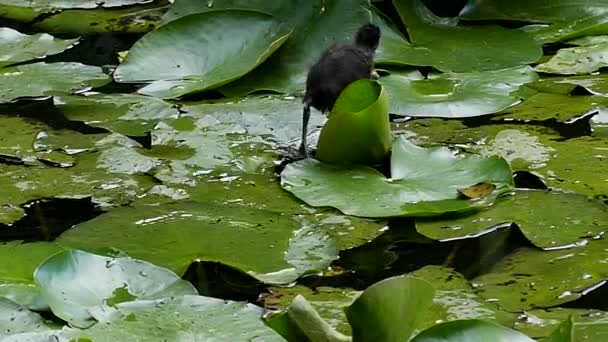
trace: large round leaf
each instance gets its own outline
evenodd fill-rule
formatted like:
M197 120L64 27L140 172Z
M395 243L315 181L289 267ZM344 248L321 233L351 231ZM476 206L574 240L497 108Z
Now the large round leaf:
M585 237L601 234L606 228L605 224L608 220L608 206L600 202L587 197L571 193L540 191L519 191L513 196L504 196L492 206L484 210L469 216L439 220L418 221L416 225L419 232L427 237L440 240L473 236L492 227L507 223L516 223L528 239L535 245L543 248L571 244L579 241ZM548 211L554 214L547 215Z
M507 20L541 22L550 22L576 19L593 15L597 15L608 12L608 4L603 0L586 0L582 1L572 0L537 0L533 1L523 0L515 0L507 2L500 0L475 0L469 2L460 15L466 19L483 20Z
M434 326L422 332L415 337L411 342L485 342L489 341L498 342L535 342L532 339L516 331L496 324L478 320L459 320L444 323Z
M535 72L528 66L523 66L494 71L458 73L430 74L427 79L421 79L422 77L417 71L406 74L394 73L382 78L381 82L386 88L391 103L391 113L395 113L410 116L461 117L470 117L493 113L504 109L521 100L516 92L523 84L534 81L538 78Z
M260 12L240 10L219 10L189 15L175 20L150 33L137 42L129 52L127 60L118 67L114 75L117 82L135 82L158 81L140 90L141 93L170 98L220 86L246 74L271 55L291 34L290 28L272 16Z
M291 192L311 206L329 206L337 208L346 214L367 217L412 216L431 216L445 213L469 210L478 206L488 205L498 195L510 189L512 185L511 169L504 159L496 157L465 156L457 155L444 148L431 148L427 149L415 146L402 137L393 144L391 160L391 179L387 178L375 169L368 167L346 167L322 163L312 159L308 159L289 164L281 175L283 189ZM474 201L459 198L459 190L481 182L495 184L497 188L487 199Z
M600 299L605 288L605 280L608 276L608 271L603 262L598 262L608 258L608 245L600 234L570 248L546 251L535 248L519 248L501 260L486 273L472 280L473 286L478 294L486 299L490 299L508 311L519 312L535 308L548 308L574 301L588 295L595 296Z
M29 60L37 58L42 58L50 55L59 53L71 47L77 43L79 39L69 39L65 40L57 38L45 33L33 35L26 35L14 30L10 28L0 28L0 67L10 64Z
M536 42L532 36L520 30L509 29L494 25L481 25L469 26L457 25L457 21L437 17L427 9L420 0L393 0L394 5L402 21L407 28L412 45L403 45L394 46L390 56L385 54L380 62L390 64L432 66L444 72L467 72L503 69L535 62L543 55L540 44Z
M318 145L317 156L319 160L329 163L350 163L368 165L382 163L388 156L392 138L390 130L388 110L388 99L381 85L376 82L368 80L360 80L350 84L341 94L333 108L329 119L322 130Z
M95 312L107 310L107 306L137 298L150 299L197 293L193 286L170 271L139 260L132 259L127 257L111 258L95 255L76 250L66 250L51 257L41 264L34 273L34 277L44 297L55 315L78 327L86 327L94 323Z
M567 75L578 75L591 73L601 68L608 66L608 43L560 49L555 56L545 63L540 64L535 67L535 71L547 73Z
M202 202L184 201L176 203L159 203L150 199L151 205L136 203L129 207L114 210L77 226L61 235L58 241L61 245L93 251L102 251L110 247L121 250L136 258L169 268L181 274L195 260L219 262L246 272L264 282L285 284L294 281L302 274L323 271L337 258L339 249L357 246L378 235L379 223L375 223L318 213L305 214L296 201L280 191L278 184L265 185L261 181L241 180L237 178L204 183L189 191L199 191L191 196L199 197Z
M353 330L353 341L407 341L416 329L424 314L431 304L434 292L433 287L426 281L412 277L398 276L381 281L369 287L345 310L349 322Z
M186 295L151 301L135 301L118 304L117 309L120 314L109 318L110 319L85 330L78 330L74 329L64 330L61 335L73 341L90 340L98 342L137 341L164 342L162 341L284 341L278 334L264 324L262 317L264 310L254 305L242 302L228 301L207 297Z
M21 97L35 97L47 95L52 95L56 93L68 93L86 90L92 87L97 87L105 85L111 81L109 77L102 72L101 68L77 63L35 63L0 69L0 103L9 102Z

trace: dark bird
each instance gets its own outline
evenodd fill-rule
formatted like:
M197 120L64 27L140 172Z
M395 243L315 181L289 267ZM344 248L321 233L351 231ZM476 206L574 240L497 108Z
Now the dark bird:
M306 158L306 138L311 106L322 112L331 111L338 97L345 87L354 81L365 78L378 78L373 68L375 52L378 46L381 33L378 26L371 24L366 24L358 29L354 44L341 44L332 46L324 52L317 63L310 68L306 83L306 90L303 101L303 116L302 139L299 152Z

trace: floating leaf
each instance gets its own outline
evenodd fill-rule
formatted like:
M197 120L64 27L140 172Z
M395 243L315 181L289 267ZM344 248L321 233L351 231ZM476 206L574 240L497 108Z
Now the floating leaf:
M39 58L43 58L47 56L59 53L75 45L79 39L67 39L67 40L56 38L48 34L44 33L32 35L26 35L14 30L10 28L0 28L0 46L3 52L0 55L0 67L7 65Z
M114 77L119 82L138 82L157 81L141 89L140 93L166 98L172 98L217 87L243 76L265 60L292 34L289 28L270 15L255 11L235 10L218 10L203 13L199 13L180 18L162 26L139 40L130 50L126 60L115 70ZM201 48L193 50L192 46Z
M5 338L10 338L11 335L27 332L47 331L51 329L40 315L25 308L7 299L0 298L0 338L6 341Z
M247 303L223 300L209 297L186 295L156 300L144 300L122 303L118 304L116 309L120 314L110 318L102 324L97 324L85 330L70 329L60 334L71 341L76 340L80 341L88 339L95 341L176 341L182 340L195 341L284 341L278 334L264 324L262 317L264 312L262 308Z
M465 211L488 204L498 195L511 188L512 178L509 166L503 159L495 157L457 156L445 148L433 148L427 149L415 146L402 137L393 144L391 160L391 178L389 179L376 170L369 167L346 167L328 164L309 159L289 164L281 175L283 189L292 193L313 207L329 206L334 207L349 215L368 217L411 216L431 216L449 212ZM491 198L481 202L458 199L458 189L470 186L480 182L494 183L498 187Z
M535 67L536 71L546 73L568 75L577 75L591 73L603 67L608 66L608 44L596 44L598 45L583 46L561 49L547 62L540 64Z
M83 91L95 87L103 86L111 81L109 77L101 71L99 67L85 65L78 63L36 63L4 68L0 69L0 103L9 102L22 97L37 97L59 93L69 93Z
M499 225L513 223L517 224L525 236L536 246L546 248L571 244L578 242L582 239L600 234L606 229L604 222L608 222L608 207L601 202L579 195L570 193L542 191L519 191L513 196L502 196L493 206L468 216L439 220L417 221L416 228L422 234L432 239L441 240L474 236L488 229ZM554 213L547 216L547 212Z
M556 306L589 296L594 296L593 290L601 288L608 273L603 265L596 261L608 258L608 251L605 240L592 240L580 243L570 248L547 251L543 251L537 248L521 247L502 259L485 274L479 276L472 280L476 293L486 299L490 298L506 310L514 312L519 312L533 308L544 308ZM597 293L595 298L601 298L601 293Z
M412 45L401 45L395 46L390 58L384 57L381 63L405 65L432 66L444 72L466 72L495 70L508 68L536 62L543 55L539 44L533 40L532 36L520 30L515 30L493 25L479 25L471 26L457 25L457 21L437 17L428 10L420 0L392 0L394 5L402 21L407 28Z
M585 0L582 6L580 1L574 0L538 0L534 1L518 0L509 1L508 3L500 0L476 0L470 1L460 14L461 17L474 20L508 20L538 22L548 22L570 20L595 15L599 15L608 12L608 6L604 0Z
M385 86L388 94L392 113L410 116L427 116L455 118L476 116L493 113L504 109L520 101L521 94L517 92L521 85L537 80L537 74L528 66L521 66L503 70L465 73L458 73L430 74L427 79L421 79L421 75L417 72L405 74L394 72L387 76L381 78L381 84Z
M349 163L371 165L382 163L388 157L392 138L390 130L388 110L388 99L381 85L376 82L368 80L358 80L346 87L337 100L333 108L329 119L323 128L318 142L317 156L319 160L329 163Z
M197 294L193 286L170 271L142 261L125 257L111 258L95 255L76 250L67 250L49 258L36 269L34 277L44 297L55 315L78 327L87 327L94 323L95 311L100 310L108 310L107 306L137 298L144 299L153 299L178 295Z

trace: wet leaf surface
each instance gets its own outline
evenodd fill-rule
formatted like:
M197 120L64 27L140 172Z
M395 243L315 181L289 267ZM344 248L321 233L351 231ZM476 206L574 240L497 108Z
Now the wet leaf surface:
M607 227L608 217L608 207L603 203L580 195L569 193L541 191L517 191L514 196L503 196L493 206L472 215L457 218L453 217L442 220L425 221L421 220L417 222L417 231L430 238L441 240L474 236L486 230L499 225L514 223L533 244L542 248L547 248L572 244L596 236L601 236ZM546 215L548 210L553 215Z
M401 137L394 142L391 160L391 178L387 178L375 169L369 167L357 166L346 167L323 163L309 158L289 165L282 174L282 186L310 205L317 207L329 206L337 208L346 214L365 217L415 216L433 216L451 212L461 212L489 204L497 196L509 190L512 183L510 170L505 161L499 158L483 158L472 155L468 156L456 155L447 149L439 148L426 149L416 146ZM481 181L497 184L497 189L492 197L480 202L458 199L458 189L476 184Z

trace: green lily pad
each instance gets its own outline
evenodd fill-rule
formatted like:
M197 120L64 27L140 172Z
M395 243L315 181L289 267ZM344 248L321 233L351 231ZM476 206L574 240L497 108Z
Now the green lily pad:
M407 341L416 329L423 315L431 304L434 292L433 287L426 281L412 277L399 276L386 279L375 284L366 289L346 310L346 314L353 331L353 339L363 341Z
M413 342L432 342L436 341L457 342L477 342L494 341L533 342L534 340L516 331L496 324L478 320L459 320L439 324L424 331L411 340Z
M381 85L374 81L368 80L358 80L346 87L337 100L333 108L329 119L321 131L317 151L317 158L321 161L328 163L348 163L370 165L382 163L389 155L392 138L389 124L388 99Z
M403 44L395 47L392 60L384 59L382 63L405 65L432 66L443 72L456 72L460 73L485 71L503 69L536 62L543 55L540 46L532 36L520 30L509 29L494 25L479 25L471 26L457 25L456 21L437 17L428 10L420 0L392 0L394 5L402 21L407 28L412 45Z
M461 17L473 20L508 20L538 22L547 22L571 20L596 14L600 14L608 11L608 5L602 0L585 0L583 7L580 1L572 0L538 0L534 1L518 0L511 1L507 3L500 0L477 0L469 2L460 14Z
M599 35L608 33L608 21L605 14L596 14L571 20L561 21L557 21L550 25L532 25L524 27L521 29L533 35L537 42L544 44L560 42L575 38L595 35ZM568 41L567 44L573 44L573 41Z
M260 12L240 10L220 10L194 14L177 19L160 27L137 42L129 52L127 60L118 67L113 76L119 82L138 82L157 81L139 90L143 94L167 98L172 98L217 87L243 76L265 60L290 37L291 31L287 26L271 16ZM190 52L192 45L202 45L204 49ZM238 37L238 39L226 39L226 37Z
M538 72L567 75L576 75L592 73L603 67L608 66L608 44L596 44L598 45L582 46L561 49L547 62L538 65L534 68Z
M365 0L339 0L330 2L318 0L311 0L292 1L278 2L274 4L261 4L267 1L231 1L224 5L214 3L215 8L229 5L248 8L257 8L270 13L288 23L293 27L293 34L285 44L263 64L254 71L234 83L218 89L223 93L230 96L248 93L258 90L266 90L280 92L299 92L304 90L307 70L322 55L323 51L334 43L348 41L353 38L357 30L361 25L370 21L371 15L369 8L369 2ZM199 7L206 5L199 2Z
M62 333L62 336L72 340L83 340L88 339L100 342L121 341L149 341L154 342L183 340L200 341L226 341L230 340L239 341L284 341L278 334L264 324L262 319L263 309L251 304L207 297L187 295L151 301L135 301L117 304L117 310L119 314L112 317L102 324L97 324L85 330L70 329Z
M493 206L465 217L439 220L417 221L416 226L418 232L432 239L441 240L474 236L490 228L503 224L516 223L525 236L536 246L543 248L565 245L578 242L585 238L602 233L605 229L605 222L608 222L608 207L601 202L580 195L569 193L542 191L519 191L513 196L502 196ZM553 212L552 216L546 213Z
M7 299L0 298L0 337L4 340L12 335L27 332L34 332L51 330L51 327L47 326L45 319L38 314L29 310Z
M30 310L43 311L48 311L49 309L47 302L41 296L39 288L34 284L22 282L18 282L0 281L0 298L5 298Z
M575 340L598 341L602 341L608 337L608 313L604 311L592 309L558 308L553 308L549 309L538 309L526 311L522 318L515 325L515 329L535 338L541 338L550 336L565 321L572 319L572 330Z
M79 40L78 38L65 40L57 38L45 33L32 35L26 35L10 28L0 28L0 45L3 51L0 55L0 67L19 62L40 58L59 53L75 45Z
M85 65L78 63L67 62L65 63L36 63L4 68L0 69L0 103L9 102L22 97L36 97L61 93L69 93L86 90L95 87L103 86L111 81L109 77L101 71L99 67Z
M604 105L608 103L604 98L608 97L608 74L599 74L597 75L589 75L562 77L554 77L542 79L527 85L527 86L541 91L549 93L561 94L565 95L569 94L577 87L581 87L585 89L590 93L594 95L602 96L603 98L583 96L572 96L569 102L565 97L558 103L568 102L572 103L566 106L570 108L573 103L588 100L596 101ZM547 101L543 106L549 106L556 103L556 101Z
M596 196L608 193L608 183L605 178L606 152L608 142L600 133L596 136L583 136L578 138L564 139L559 133L544 126L525 124L505 124L485 125L477 127L468 127L459 122L424 119L411 121L401 125L397 128L415 136L411 139L424 144L450 143L465 146L469 150L488 156L497 154L506 159L514 170L534 171L551 188L575 192L589 196ZM527 119L522 112L522 121ZM537 113L542 116L542 109Z
M93 197L92 201L103 207L107 208L127 203L148 190L156 183L151 177L141 174L156 165L146 160L136 159L137 153L122 155L123 159L119 158L111 159L113 168L109 172L99 167L106 165L108 159L105 154L114 155L111 149L100 152L77 155L75 167L61 168L38 165L30 167L23 165L12 165L0 164L0 195L3 199L4 206L0 208L0 220L10 224L20 217L15 210L21 205L40 198L80 198ZM116 161L129 166L128 172L122 172L125 168L119 170ZM133 168L133 165L141 165L145 167Z
M484 298L491 299L508 311L518 312L535 308L544 308L557 306L581 298L588 288L602 282L608 275L605 268L598 260L604 260L608 255L605 240L593 240L586 243L580 243L575 247L550 251L544 251L535 248L523 247L510 254L499 262L487 273L472 280L473 285L477 293Z
M164 203L150 199L148 204L134 204L130 207L116 209L64 232L57 240L61 245L94 251L102 251L109 247L119 249L134 257L171 269L180 274L196 259L219 262L239 269L267 283L289 283L306 273L321 271L337 258L338 250L359 245L378 235L379 223L355 220L333 215L308 214L302 209L298 210L299 215L287 214L280 208L291 208L289 196L282 196L283 204L276 211L273 205L253 195L260 190L262 197L266 192L262 184L237 181L237 176L232 187L228 182L217 181L217 187L204 187L199 185L203 202L183 201L176 203ZM234 189L234 196L226 196L224 186ZM215 192L219 197L217 201L210 201Z
M502 70L481 72L430 74L427 79L421 79L414 73L402 74L394 72L382 78L381 83L385 86L389 96L391 107L391 113L395 113L410 116L461 117L470 117L493 113L504 109L520 101L518 90L523 84L537 80L535 72L529 66L521 66Z
M516 316L503 310L498 306L477 295L469 282L460 274L451 269L445 267L428 265L409 274L411 276L424 280L433 285L435 291L432 303L418 326L417 332L432 327L439 323L456 320L478 319L492 322L511 327L516 320Z
M119 33L146 33L152 30L159 25L160 19L166 10L167 5L156 2L148 2L147 4L124 7L114 8L110 10L98 7L94 9L68 9L58 12L51 13L32 24L35 29L49 32L86 34L112 32Z
M426 149L413 145L402 137L395 141L391 158L391 178L387 178L379 172L369 167L346 167L322 163L312 159L308 159L289 164L280 176L283 188L314 207L330 206L337 208L345 214L366 217L413 216L431 216L451 212L465 211L488 204L498 195L510 189L512 185L512 178L509 166L503 159L495 157L486 158L477 156L456 156L445 148L434 148ZM459 198L458 190L480 182L488 182L497 185L497 190L484 201L471 201Z
M135 94L93 94L85 96L67 95L54 97L55 107L68 119L74 121L81 121L90 126L104 128L110 131L133 136L145 136L160 120L178 117L180 113L174 104L152 97Z
M18 241L4 242L0 244L0 261L6 266L0 269L0 279L9 283L17 283L34 285L33 275L34 271L39 264L49 257L59 252L63 251L63 248L56 243L46 242L22 243Z
M174 296L197 294L193 286L170 271L145 262L124 257L116 258L110 258L91 254L76 250L67 250L51 257L39 266L34 273L34 277L44 297L55 315L78 327L87 327L94 323L98 310L104 311L114 304L135 299L153 299Z

